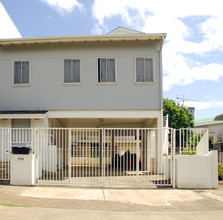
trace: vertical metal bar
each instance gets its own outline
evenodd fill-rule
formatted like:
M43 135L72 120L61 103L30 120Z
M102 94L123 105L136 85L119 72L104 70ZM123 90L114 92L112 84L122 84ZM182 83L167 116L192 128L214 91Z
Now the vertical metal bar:
M41 136L42 130L43 129L39 129L38 136L37 134L38 142L38 147L37 145L39 156L39 172L41 180L43 180L44 176L43 169L44 165L43 163L45 155L44 153L43 155L42 142Z
M102 133L102 183L100 183L104 185L105 177L105 156L106 158L105 151L105 133L103 128L101 129Z
M132 129L129 129L130 135L129 145L130 151L129 166L129 174L131 182L130 180L131 184L133 181L132 175L131 174L133 166L132 156L130 155L134 155L134 150L133 152L132 144L133 138L132 137L134 136L133 131Z
M81 129L81 138L82 146L81 144L82 149L81 153L82 151L81 156L81 176L83 180L84 174L84 160L85 162L84 153L85 144L83 140L84 140L84 131L85 130Z
M52 147L53 155L52 153L53 159L53 164L52 162L53 167L52 172L53 170L52 175L52 180L55 181L55 176L56 178L55 174L56 170L56 160L55 162L56 158L56 150L58 143L57 137L57 133L59 129L57 127L54 131L55 141L54 143L53 141L53 149ZM54 144L55 143L55 146Z
M1 161L0 162L2 166L0 167L1 171L0 170L1 175L0 179L3 179L3 169L4 161L3 156L4 148L3 150L4 143L3 145L3 140L5 136L4 134L4 130L2 129L0 129L1 136L0 134L1 140L0 146L1 154Z
M120 180L121 170L121 149L122 151L121 142L121 131L119 128L118 132L119 130L119 136L118 137L119 139L118 144L119 158L119 166L118 164L119 168L119 170L118 168L119 172L118 175Z
M130 138L129 133L129 129L126 129L126 133L127 131L126 135L127 139L126 144L127 157L126 160L127 158L126 165L126 170L128 173L129 169L129 159L130 155L129 151L130 153L129 148L129 140ZM126 176L128 176L126 172L125 175L127 178L124 179L126 179L125 184L126 184L128 180L127 179L128 177Z
M119 129L120 133L119 139L120 137L119 141L120 155L120 165L119 176L120 182L122 182L122 178L120 178L122 175L123 159L122 156L123 149L122 140L123 140L122 131L123 130Z
M102 135L103 133L101 129L99 131L100 140L99 145L99 150L100 164L100 175L102 178L103 174L103 139Z
M96 172L97 160L95 152L94 143L96 143L97 137L96 139L95 129L92 129L92 133L93 139L91 145L91 150L94 163L92 167L92 178L96 179L95 178L96 176Z
M60 179L60 155L61 139L61 135L62 129L59 129L58 132L58 136L57 134L58 138L58 143L56 149L56 180L59 181Z
M82 181L83 173L82 174L83 171L82 167L83 163L82 165L83 161L83 151L84 145L82 139L83 139L82 134L83 130L81 128L79 132L80 138L80 142L79 142L81 146L80 147L80 176Z
M72 176L72 182L71 180L72 184L74 182L76 178L75 179L76 175L75 177L76 173L76 169L75 171L76 167L74 166L75 164L76 148L76 143L75 130L73 129L71 129L71 172L73 173ZM67 128L65 131L67 132ZM63 148L66 149L66 148L67 147Z
M36 136L37 134L36 133L37 131L35 127L33 130L32 128L32 134L33 138L32 136L33 139L32 144L31 148L32 146L32 154L35 154L33 155L34 157L34 179L35 177L34 183L37 183L37 177L36 168L37 170L36 165L36 157L37 159L36 154L36 150L33 148L36 148ZM34 129L34 133L33 131Z
M175 140L175 134L176 130L174 128L173 130L173 140L172 153L173 151L172 158L172 178L173 176L172 180L173 181L172 183L174 189L175 187L176 181L175 172L175 168L176 166L175 161L176 163L175 159L176 161L175 154L176 143Z
M10 154L11 150L11 140L12 142L11 137L11 130L12 129L8 128L8 138L9 136L8 141L8 151ZM11 172L10 171L11 163L9 168L10 159L8 155L8 179L10 179Z
M4 128L0 128L0 141L1 139L0 146L1 155L0 166L1 164L0 168L0 172L1 174L0 179L3 179L8 177L3 177L3 166L5 166L5 161L7 161L7 146L5 142L6 138L6 134L4 133L6 133ZM5 168L7 171L7 164Z
M3 164L4 166L3 152L4 152L3 147L4 146L3 142L5 135L4 134L4 130L0 128L1 134L0 136L1 138L0 148L1 152L1 161L0 162L2 166L0 168L1 169L0 172L1 174L0 179L3 179Z
M136 151L137 151L136 156L137 160L136 158L136 162L137 176L137 186L139 183L139 129L137 129L137 140Z
M115 130L113 129L110 130L111 134L110 132L111 136L111 153L110 158L111 156L111 162L110 171L108 172L111 172L107 175L109 175L109 182L110 180L110 183L112 178L110 176L116 175L114 174L115 172L115 163L114 165L115 161Z
M91 157L90 154L91 156L90 149L90 144L92 137L91 136L90 129L88 129L88 138L89 136L88 145L88 155L89 159L88 166L89 164L88 169L88 176L89 182L91 182L91 178L89 177L91 177L91 173L90 172L92 160L91 161Z
M70 184L71 182L71 129L69 129L68 138L68 180Z
M63 178L63 155L64 141L64 134L66 131L67 130L62 130L61 138L61 142L60 155L60 179L62 182Z
M67 128L65 131L64 143L63 156L63 165L64 173L64 177L67 178L67 162L66 155L68 154L66 154L68 146L67 142L68 134L69 133Z
M87 183L88 183L87 172L88 163L89 159L88 154L88 142L87 129L85 129L85 158L86 156L85 163L85 168L84 175Z

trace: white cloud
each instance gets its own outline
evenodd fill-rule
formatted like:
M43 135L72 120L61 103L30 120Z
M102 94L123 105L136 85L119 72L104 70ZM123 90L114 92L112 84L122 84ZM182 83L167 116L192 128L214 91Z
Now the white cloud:
M80 9L78 10L82 10L83 9L83 5L82 4L77 1L79 0L40 0L45 3L46 3L50 6L52 7L61 14L63 15L66 11L67 13L71 12L74 8Z
M222 29L223 17L222 8L218 6L220 1L218 0L207 1L199 0L189 0L185 1L173 0L158 0L154 1L148 0L121 0L106 1L102 0L95 0L93 8L93 17L98 21L93 32L97 33L106 33L109 19L118 15L127 26L140 30L147 33L167 33L167 39L163 49L164 88L167 92L173 85L186 85L198 80L212 80L216 81L221 77L223 77L223 65L215 63L206 64L202 64L195 60L193 62L197 65L189 65L192 61L186 55L194 54L203 55L219 50L223 53L223 27ZM202 32L202 39L198 42L193 42L185 39L189 39L191 30L181 19L191 16L201 16L205 18L199 27Z
M8 14L1 2L0 3L0 38L20 38L22 37L15 25Z
M184 102L184 105L190 107L195 107L195 110L203 110L211 108L222 108L223 106L223 102L214 100L210 100L209 102L205 102L191 101Z

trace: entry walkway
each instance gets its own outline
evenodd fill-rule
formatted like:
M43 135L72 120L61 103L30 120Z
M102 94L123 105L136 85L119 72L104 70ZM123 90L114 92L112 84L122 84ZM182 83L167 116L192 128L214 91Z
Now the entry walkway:
M220 185L218 190L182 190L169 188L153 189L129 189L117 188L113 189L93 188L76 188L69 186L39 186L35 187L11 186L0 185L0 215L2 219L90 219L161 219L188 219L221 219L223 214L223 185Z

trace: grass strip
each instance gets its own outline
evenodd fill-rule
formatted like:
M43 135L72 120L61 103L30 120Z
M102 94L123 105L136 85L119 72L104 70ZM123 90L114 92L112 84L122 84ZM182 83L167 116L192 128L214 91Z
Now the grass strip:
M1 206L16 207L30 207L32 206L28 206L16 204L8 203L0 203Z

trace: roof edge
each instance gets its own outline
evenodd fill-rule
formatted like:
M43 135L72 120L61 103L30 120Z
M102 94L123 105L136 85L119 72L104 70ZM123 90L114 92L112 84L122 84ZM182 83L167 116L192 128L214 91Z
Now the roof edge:
M163 40L167 37L165 33L161 33L159 34L142 34L134 35L136 34L120 35L94 35L74 36L66 36L52 37L22 38L4 39L0 39L0 46L27 45L51 44L70 43L91 42L96 42L121 41L136 41Z
M221 115L217 115L214 119L214 121L223 121L223 114L219 114Z

